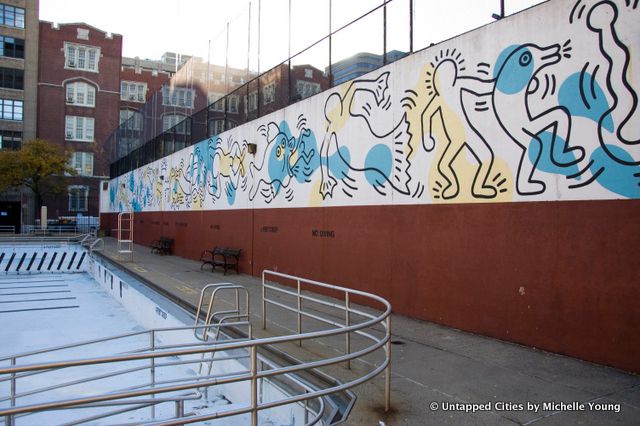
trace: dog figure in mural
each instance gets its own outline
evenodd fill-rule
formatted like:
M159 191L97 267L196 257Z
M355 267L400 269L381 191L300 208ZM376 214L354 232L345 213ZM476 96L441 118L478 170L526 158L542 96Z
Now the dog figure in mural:
M561 106L553 107L534 116L530 108L529 95L537 90L539 82L536 76L542 69L559 62L563 53L559 44L543 47L532 44L525 44L505 49L496 64L495 85L491 98L494 112L501 127L511 139L522 151L518 166L516 181L516 189L519 195L531 195L543 193L546 188L544 182L534 179L534 173L543 150L541 148L535 158L529 159L529 149L532 142L542 146L541 132L548 131L552 134L551 150L551 161L561 167L566 167L579 163L585 156L585 150L579 146L569 147L571 127L571 119L568 110ZM556 144L564 144L558 150Z
M459 184L457 174L453 167L453 162L466 145L479 164L472 185L472 195L477 198L494 198L497 194L497 188L489 182L494 158L494 154L489 144L474 132L464 105L465 93L474 94L475 104L487 104L494 85L492 81L459 75L461 60L455 58L455 50L448 56L436 57L436 65L432 73L427 71L426 83L431 96L421 115L422 141L423 148L428 152L434 149L436 142L433 132L434 120L439 116L446 144L437 163L437 169L442 179L446 182L444 185L437 181L434 190L440 194L437 198L450 199L456 197L459 192Z
M387 195L381 191L387 184L400 193L409 194L409 183L411 177L408 171L410 166L409 157L411 153L409 128L406 113L392 129L380 128L385 126L384 120L379 120L376 114L388 112L391 106L388 82L390 72L385 72L375 79L358 79L351 82L343 95L338 92L330 94L325 103L324 111L327 125L325 136L320 149L320 157L321 179L320 192L323 198L332 197L334 188L337 184L337 180L332 174L330 161L341 161L347 165L350 170L376 175L376 179L371 179L375 190L382 195ZM384 155L385 165L384 171L375 164L366 164L366 159L353 158L358 154L369 151L358 148L351 150L348 158L343 157L338 140L338 134L350 117L363 119L373 138L380 139L379 145L385 144L384 139L393 134L393 149L396 155ZM344 184L355 191L355 181L346 175L341 177L352 181ZM375 139L361 141L373 147ZM349 192L344 191L347 195L352 196Z
M310 136L311 131L302 125L298 127L300 132L297 138L293 136L289 137L276 123L271 122L266 126L260 126L259 130L266 139L267 143L260 166L252 162L250 169L253 184L249 192L249 199L253 200L259 191L266 203L272 202L284 187L286 191L285 197L289 201L293 198L293 192L289 187L291 179L295 177L302 164L308 165L315 154L315 149L306 152L304 139Z

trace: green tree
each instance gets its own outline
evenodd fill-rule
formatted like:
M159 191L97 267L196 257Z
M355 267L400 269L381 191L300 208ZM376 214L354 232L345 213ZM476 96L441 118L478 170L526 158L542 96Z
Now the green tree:
M20 150L0 150L0 193L13 188L26 187L32 190L35 196L37 213L42 205L42 201L44 196L62 192L64 185L63 175L75 175L76 171L69 164L70 154L63 151L60 147L45 140L36 139L24 143Z

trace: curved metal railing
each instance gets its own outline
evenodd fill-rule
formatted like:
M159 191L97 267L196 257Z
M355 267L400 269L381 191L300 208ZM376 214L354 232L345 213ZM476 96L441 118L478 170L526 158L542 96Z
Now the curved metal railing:
M133 352L108 356L17 365L17 359L48 351L38 351L4 358L0 361L10 360L12 366L0 368L0 382L10 381L10 395L11 407L0 409L0 417L5 417L5 425L12 425L16 416L56 409L82 408L88 404L115 402L135 402L137 398L147 398L241 382L249 384L249 402L239 407L202 414L180 412L180 416L144 424L163 426L179 425L250 413L252 425L258 425L258 412L278 407L294 404L304 405L305 414L310 411L313 417L304 423L314 425L322 418L324 408L322 397L358 386L385 372L385 410L390 407L390 320L391 306L385 299L372 294L271 271L264 271L262 277L262 326L266 328L269 305L297 314L297 330L291 334L262 338L231 339L210 343L199 341L187 344L159 345L155 344L155 336L162 331L187 330L194 334L198 329L249 325L248 321L143 331L120 336L148 333L151 337L149 346ZM232 359L240 360L241 370L168 381L158 382L153 375L148 385L92 395L18 406L17 400L25 395L16 392L17 383L21 378L72 367L110 365L146 360L148 365L140 368L149 369L152 376L159 367L200 363L201 355L218 362ZM317 351L307 351L311 359L282 366L257 362L274 345L299 344L337 337L344 337L344 353L337 355L319 355ZM274 400L265 401L261 396L262 385L278 378L285 378L296 383L300 391ZM320 388L312 387L297 378L304 373L314 373L325 367L332 367L332 374L339 373L339 381ZM308 290L337 293L343 297L340 304L326 297L309 294ZM303 333L303 321L312 321L330 327ZM354 296L367 305L378 305L383 309L375 312L352 304ZM361 362L362 369L341 369L333 367L345 362L349 368L355 362ZM274 284L275 280L295 283L295 290ZM125 374L133 369L125 363L125 368L114 374ZM157 362L163 359L176 357L179 361ZM372 362L367 358L380 353L380 358ZM119 338L96 339L91 344ZM354 338L360 347L353 351L352 345ZM216 352L223 352L222 356L211 357ZM314 409L309 407L309 401L315 401ZM59 350L71 345L52 349Z

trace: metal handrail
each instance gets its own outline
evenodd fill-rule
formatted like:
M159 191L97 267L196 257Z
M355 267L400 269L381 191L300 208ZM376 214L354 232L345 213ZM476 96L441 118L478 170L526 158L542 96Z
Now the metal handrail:
M149 389L119 391L104 395L96 395L29 405L0 410L0 416L6 416L7 425L16 414L37 412L52 409L65 408L97 402L111 401L247 381L251 384L251 404L246 407L203 415L185 416L175 420L151 423L155 425L178 425L241 414L250 413L253 425L257 425L258 411L285 405L303 402L348 389L372 379L385 371L385 410L390 409L390 322L391 304L381 297L368 293L271 271L264 271L262 275L262 287L263 327L266 328L267 306L274 305L293 310L298 313L298 334L237 341L218 341L211 344L173 349L162 349L152 346L151 351L72 360L64 360L37 364L15 365L15 357L10 357L13 366L0 368L0 375L11 375L13 396L15 396L15 382L17 374L52 370L61 368L112 363L139 360L149 360L153 369L156 359L166 357L177 357L243 349L248 351L249 365L247 371L215 376L201 377L191 383L176 384L156 387L153 383ZM383 348L384 360L372 370L354 379L322 389L305 389L305 393L290 396L270 402L260 402L258 398L258 383L275 376L291 377L292 374L346 362L351 362ZM261 371L257 363L259 349L273 345L317 339L337 335L345 335L345 354ZM267 297L267 290L285 293L292 292L267 283L267 275L297 281L297 304L295 308ZM322 302L345 313L345 320L343 324L304 311L302 300ZM344 306L302 294L301 284L341 292L344 297ZM374 315L350 305L350 297L356 295L383 306L382 314ZM302 333L302 316L310 318L321 318L334 328ZM352 333L371 341L369 345L357 351L351 351L350 341ZM384 330L384 337L379 338L364 330L381 325ZM356 324L351 321L352 313L366 319ZM230 324L209 324L201 327L222 327ZM159 330L149 330L153 334Z
M0 233L6 233L15 234L15 226L11 225L0 225Z
M103 251L104 249L105 244L103 239L101 238L97 238L90 243L89 248L90 252L97 251ZM100 245L100 248L96 248L97 245Z

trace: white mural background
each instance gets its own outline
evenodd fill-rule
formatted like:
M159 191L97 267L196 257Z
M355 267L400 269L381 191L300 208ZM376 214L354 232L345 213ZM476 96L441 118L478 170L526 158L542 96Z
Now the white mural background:
M410 204L581 200L640 198L640 113L638 109L638 82L640 30L638 0L570 1L552 1L432 47L277 112L235 128L110 181L109 210L162 211ZM257 144L257 154L248 154L247 143Z

